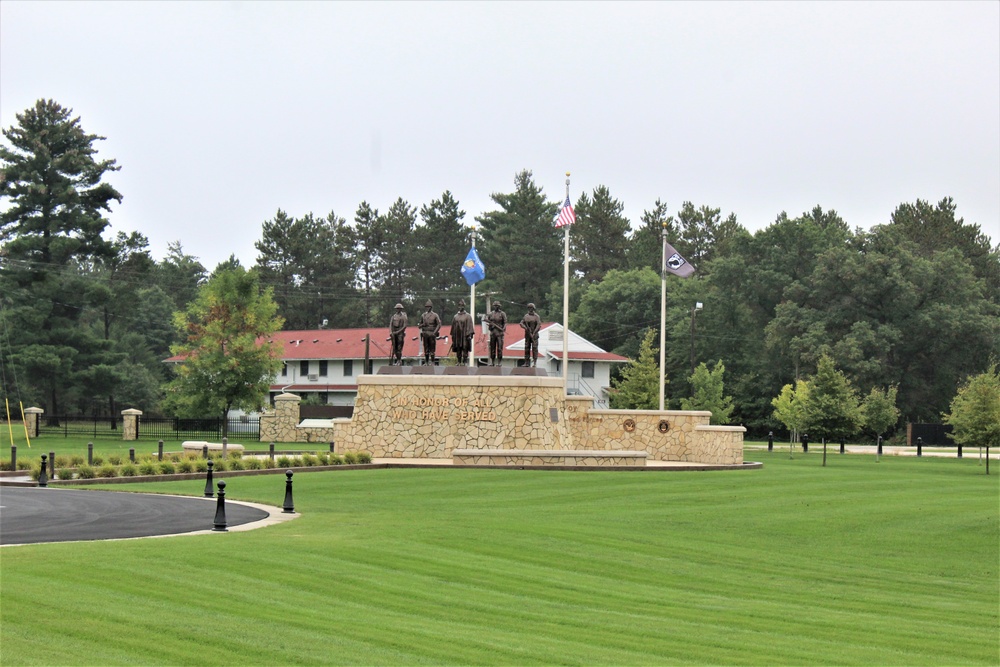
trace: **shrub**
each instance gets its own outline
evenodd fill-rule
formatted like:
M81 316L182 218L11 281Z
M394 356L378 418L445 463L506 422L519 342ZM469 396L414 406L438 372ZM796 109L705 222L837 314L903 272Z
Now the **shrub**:
M189 459L183 459L177 463L176 468L178 473L191 473L195 471L195 462Z
M202 458L199 452L190 451L186 451L183 456L187 459L194 461Z
M149 460L145 460L139 464L139 473L142 475L156 475L158 472L158 465L153 461Z
M292 460L289 456L285 455L280 455L282 456L277 457L277 467L287 468L292 466Z
M95 468L104 464L104 460L103 457L98 456L94 456L92 460L92 464Z
M41 463L35 462L30 469L30 475L31 479L37 481L41 473Z
M237 457L236 458L232 458L228 461L227 465L230 470L241 470L245 469L245 463L241 458Z
M118 476L118 467L110 463L108 463L101 466L99 470L97 471L97 475L102 478L112 478Z
M370 464L372 461L372 455L368 452L359 452L357 455L358 462L362 464Z
M329 454L325 453L319 453L317 456L320 465L324 466L329 465Z
M59 468L56 472L57 479L64 480L68 480L73 479L74 471L68 468Z
M251 470L259 470L264 467L261 460L255 457L250 457L252 458L247 458L244 462L246 469Z
M159 464L159 473L165 475L175 474L176 470L175 465L173 461L164 461Z
M316 455L306 454L301 457L302 464L307 467L313 467L319 465L319 459Z
M69 462L69 458L66 456L60 456L55 457L55 464L57 468L64 467L69 467L70 463Z
M121 465L120 472L121 476L125 477L129 477L136 476L138 471L136 464L129 462Z
M346 464L352 465L357 463L358 461L356 453L349 451L344 453L343 457Z
M332 452L329 456L329 465L343 465L344 459L339 455Z
M72 455L70 458L70 466L77 467L85 463L85 457L81 455Z
M176 463L180 461L182 457L181 454L174 452L176 453L171 453L168 458L169 458L170 462Z
M233 451L228 451L228 455L230 459L243 459L243 451L239 450L231 450Z
M0 462L0 470L5 470L3 471L12 470L12 466L10 460L3 460L1 461Z
M270 459L270 457L264 457L266 458L256 459L260 462L261 469L271 469L275 467L275 462Z
M17 470L31 470L33 466L32 461L23 459L19 459L17 462Z
M116 466L121 465L123 459L122 455L114 454L108 456L108 462Z
M218 472L229 470L228 461L223 458L219 458L214 461L214 470Z
M84 464L77 468L77 474L80 479L93 479L97 476L94 468L89 465Z
M202 473L207 472L208 468L208 463L207 459L199 458L193 462L194 464L195 471Z

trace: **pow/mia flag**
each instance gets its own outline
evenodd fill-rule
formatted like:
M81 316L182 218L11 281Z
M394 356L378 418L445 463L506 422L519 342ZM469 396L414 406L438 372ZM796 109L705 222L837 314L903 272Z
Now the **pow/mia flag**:
M664 270L680 277L689 277L695 272L695 268L686 260L667 242L664 257Z

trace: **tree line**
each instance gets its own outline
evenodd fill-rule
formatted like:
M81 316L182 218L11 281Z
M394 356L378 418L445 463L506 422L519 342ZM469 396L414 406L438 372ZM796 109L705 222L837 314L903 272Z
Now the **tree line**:
M624 205L603 185L576 198L571 240L570 328L604 348L635 359L648 329L659 328L661 234L698 269L691 279L667 278L666 358L669 408L693 396L692 375L698 364L724 365L726 390L733 400L730 420L760 432L782 427L771 403L785 385L814 374L822 357L830 357L860 391L895 388L902 421L939 421L963 379L985 370L1000 354L1000 251L977 225L962 221L951 198L901 203L882 225L852 231L836 212L818 207L794 217L781 213L771 225L752 233L720 208L684 202L673 212L659 199L634 222L623 215ZM71 110L42 99L3 131L0 230L0 355L4 395L57 412L114 413L123 406L156 411L171 373L162 362L182 336L172 316L193 304L209 277L242 264L234 255L210 271L175 241L161 260L152 258L146 237L138 231L108 238L106 214L122 197L103 177L119 168L115 161L98 159L95 143L103 138L85 132ZM550 199L528 169L515 174L512 191L492 193L494 208L470 220L450 191L421 206L399 199L383 209L363 200L348 219L333 212L291 214L281 209L261 224L252 270L261 289L270 290L286 329L387 325L396 302L417 313L428 297L447 322L469 290L458 272L476 226L477 248L488 272L476 291L501 300L509 313L533 301L544 319L562 321L562 232L551 224L561 202Z

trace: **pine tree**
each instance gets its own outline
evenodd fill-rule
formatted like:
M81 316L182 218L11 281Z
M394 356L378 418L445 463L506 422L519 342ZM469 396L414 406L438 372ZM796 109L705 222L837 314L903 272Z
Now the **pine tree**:
M659 332L652 328L647 331L641 342L637 359L630 361L622 370L621 379L612 381L613 386L610 397L610 405L612 409L659 409L659 382L658 349L652 346ZM668 383L665 377L664 386Z
M724 395L724 385L723 376L726 368L721 361L717 361L711 371L704 362L699 364L691 377L692 393L691 398L681 398L681 409L686 410L706 410L712 413L710 424L724 425L730 423L730 416L734 408L732 397Z
M571 229L570 238L572 263L571 269L589 283L599 282L611 270L624 270L626 266L627 234L630 228L629 220L622 215L624 204L611 196L607 187L601 184L593 191L593 199L583 192L575 206L576 220Z
M459 292L463 297L465 283L461 278L458 268L468 251L469 241L469 230L461 224L465 214L450 191L445 191L440 197L421 207L420 216L422 223L415 230L414 234L417 250L416 288L418 293L417 309L423 308L423 301L429 298L433 300L437 312L446 320L455 312Z

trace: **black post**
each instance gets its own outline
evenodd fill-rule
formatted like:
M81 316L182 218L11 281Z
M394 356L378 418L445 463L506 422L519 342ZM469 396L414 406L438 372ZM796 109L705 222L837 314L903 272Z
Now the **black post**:
M283 513L294 513L294 507L292 487L293 470L286 470L286 485L285 496L283 506Z
M272 441L269 445L269 457L271 462L273 463L275 458L274 451L274 444Z
M918 437L917 440L917 456L920 457L922 456L922 437Z
M773 431L769 431L768 438L768 452L772 452L773 450Z
M845 440L841 437L840 444L840 448L839 453L841 454L845 454Z
M130 448L129 451L129 455L130 461L131 463L135 463L135 448Z
M87 446L87 465L93 465L93 448L94 446L92 442L89 442Z
M203 458L207 459L209 458L208 453L208 448L207 444L203 446L203 451L202 449Z
M46 473L47 461L47 456L43 454L41 457L41 466L38 479L38 487L47 487L47 478Z
M989 475L989 445L987 445L986 448L986 474Z
M214 520L213 531L227 531L227 524L225 512L225 491L226 483L223 479L218 482L218 493L217 508Z
M49 479L55 479L55 452L49 452Z
M163 440L159 440L158 443L158 461L162 461L163 459L163 450L164 444Z
M208 460L207 464L208 468L207 472L206 483L204 494L205 497L213 497L214 493L213 480L213 471L214 463L212 460Z
M883 451L882 437L880 434L877 439L877 455L880 456L882 455Z
M330 453L334 453L335 451L335 444L332 440L329 444L329 451Z
M827 447L826 438L824 437L822 438L823 454L823 460L822 464L824 468L826 466L827 456Z
M804 453L808 452L808 436L807 434L803 434L802 439L802 449Z
M11 445L11 470L17 471L17 449L16 445Z
M957 448L957 458L963 458L963 452L962 445L958 443Z

